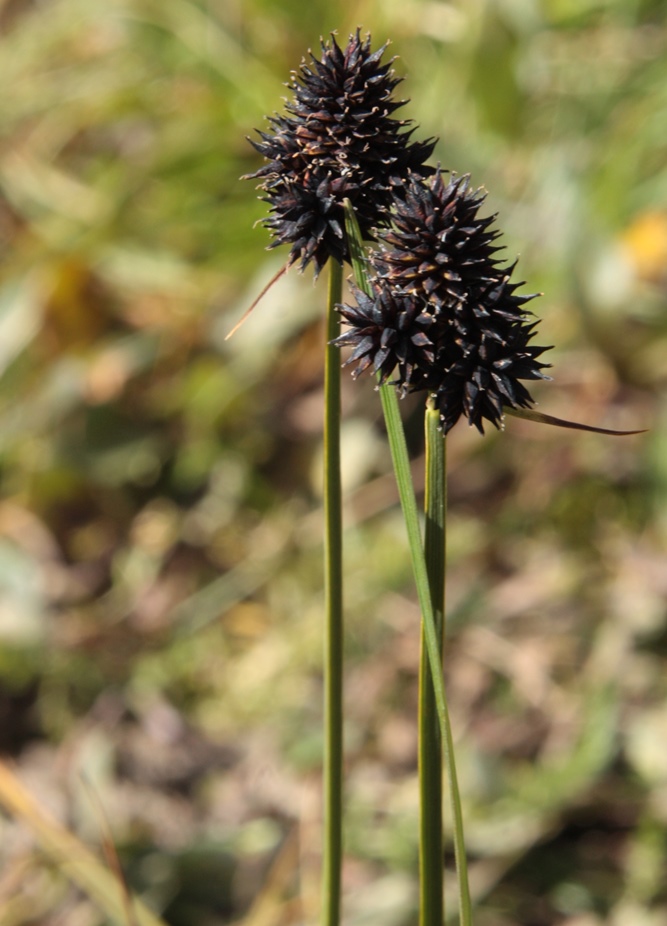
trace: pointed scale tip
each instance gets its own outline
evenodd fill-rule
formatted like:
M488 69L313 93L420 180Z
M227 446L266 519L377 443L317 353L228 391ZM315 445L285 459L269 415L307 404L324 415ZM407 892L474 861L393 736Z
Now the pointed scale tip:
M646 433L648 429L632 430L628 431L607 429L562 419L529 409L512 408L506 405L503 410L505 414L515 417L562 428L579 430L612 436L629 436Z
M275 283L286 273L289 268L289 263L285 263L261 291L250 306L244 313L240 320L234 326L230 332L224 338L225 341L229 340L241 327L264 296Z

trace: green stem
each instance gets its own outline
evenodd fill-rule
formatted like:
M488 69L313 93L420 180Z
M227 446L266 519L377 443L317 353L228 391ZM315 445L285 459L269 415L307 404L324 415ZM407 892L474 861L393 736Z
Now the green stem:
M342 844L343 713L342 706L343 671L342 556L342 501L340 467L340 390L341 370L339 349L330 343L338 334L339 318L334 306L342 299L342 266L332 258L329 262L329 286L328 290L325 361L324 470L325 570L326 623L324 652L324 715L325 733L323 778L324 798L324 818L322 896L322 926L338 926L340 919Z
M418 512L411 476L408 453L395 388L386 385L379 388L385 419L396 480L407 532L416 587L422 616L424 636L432 677L445 763L447 771L452 814L456 864L459 889L459 921L462 926L472 926L472 913L469 888L462 813L450 719L442 674L441 659L433 609L431 602L428 574L420 530Z
M395 387L384 385L379 388L396 481L407 532L415 581L422 617L422 624L432 679L441 739L448 779L453 821L456 866L459 890L459 921L462 926L472 926L472 915L464 837L463 818L456 770L453 738L444 685L441 656L428 576L428 571L422 542L417 505L412 480L406 442ZM346 204L346 224L352 264L357 284L367 295L373 294L366 272L366 260L358 224L349 200Z
M425 629L422 625L419 702L419 771L420 795L420 926L442 926L445 914L443 889L444 867L442 800L442 757L440 731L432 675L429 663ZM439 427L439 416L429 400L425 417L426 474L424 502L426 515L424 549L436 632L442 660L444 634L446 503L445 440Z

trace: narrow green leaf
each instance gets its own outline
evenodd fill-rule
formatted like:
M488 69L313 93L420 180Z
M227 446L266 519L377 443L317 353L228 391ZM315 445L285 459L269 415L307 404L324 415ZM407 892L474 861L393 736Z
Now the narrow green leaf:
M453 739L441 667L437 630L431 601L427 567L421 540L417 507L410 471L409 460L395 388L381 385L380 391L396 478L410 547L415 582L422 614L424 634L431 670L445 761L449 780L453 822L456 862L459 887L460 920L461 926L471 926L472 917L466 858L462 811L456 771Z
M356 284L366 295L370 296L372 291L368 280L367 269L367 258L359 226L350 199L345 199L345 215L348 244L350 251L351 262Z

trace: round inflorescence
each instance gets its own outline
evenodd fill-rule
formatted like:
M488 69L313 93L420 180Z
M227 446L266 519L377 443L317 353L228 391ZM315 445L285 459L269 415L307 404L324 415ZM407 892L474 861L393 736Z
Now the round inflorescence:
M394 382L403 393L425 390L433 395L445 433L463 416L482 433L484 419L500 427L504 407L528 409L534 402L522 381L545 379L544 364L537 359L547 348L530 345L535 325L524 305L536 295L517 295L516 290L523 284L510 282L513 266L500 266L496 257L498 232L489 230L495 217L480 218L477 213L485 198L483 192L470 190L468 177L445 179L439 169L429 181L411 178L404 197L396 203L393 228L380 237L380 248L370 257L372 296L356 291L356 306L338 306L345 324L350 327L335 342L354 347L348 363L357 363L355 375L371 367L384 383L395 373Z
M434 141L410 142L411 130L403 131L410 121L393 119L392 114L407 101L393 101L392 94L399 81L391 68L392 61L381 63L386 46L372 53L369 36L362 40L358 30L343 51L334 38L323 44L321 60L312 55L310 64L304 60L289 85L294 98L286 104L287 115L269 117L272 132L260 132L261 142L250 141L268 162L249 177L259 179L271 212L265 223L274 237L271 247L286 243L291 245L288 265L299 260L302 271L312 261L317 275L330 256L341 263L349 258L344 228L343 202L347 198L352 202L363 236L372 239L375 229L388 226L394 198L401 196L412 173L428 177L434 169L424 165L434 148Z

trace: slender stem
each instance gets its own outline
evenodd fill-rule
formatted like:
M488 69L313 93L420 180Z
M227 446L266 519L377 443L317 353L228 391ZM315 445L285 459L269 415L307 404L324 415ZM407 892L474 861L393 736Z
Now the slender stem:
M384 384L379 389L396 480L407 532L417 593L421 611L424 636L431 672L443 751L449 784L449 791L453 820L453 830L459 893L459 921L462 926L472 926L472 911L469 887L462 812L455 761L454 745L442 671L442 661L419 522L418 510L411 476L409 459L395 388ZM366 263L360 231L351 204L346 202L346 224L352 264L357 284L368 296L372 293L366 272Z
M338 926L340 919L342 844L342 791L343 737L342 685L343 672L342 555L342 501L340 467L340 386L341 374L339 349L330 343L338 334L339 322L335 307L342 299L342 266L332 258L329 262L329 278L325 359L324 474L325 570L326 627L324 649L324 713L325 733L323 778L324 796L324 831L322 887L322 926Z
M416 500L412 483L406 443L395 388L386 385L379 388L387 430L392 458L411 554L413 571L422 617L425 642L431 671L443 750L449 785L449 792L453 821L453 831L459 892L459 921L462 926L472 926L472 912L469 887L462 810L456 770L454 746L450 719L441 668L441 658L428 580L428 572L422 544Z
M420 926L442 926L445 912L443 887L444 873L443 825L442 811L443 792L441 738L432 676L428 656L424 625L422 628L419 705L420 850ZM436 632L442 657L444 641L446 506L445 440L439 426L439 416L429 399L425 417L426 475L425 486L425 510L426 514L424 550Z

